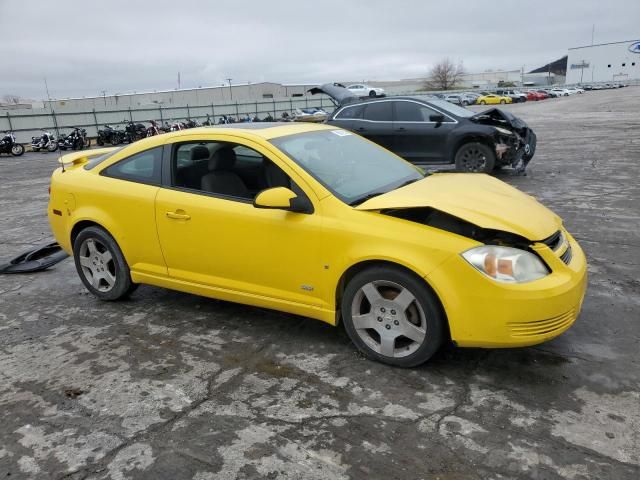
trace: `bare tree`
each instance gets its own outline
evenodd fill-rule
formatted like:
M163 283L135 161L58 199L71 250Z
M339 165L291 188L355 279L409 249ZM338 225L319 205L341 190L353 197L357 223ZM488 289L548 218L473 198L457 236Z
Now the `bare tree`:
M447 57L434 65L431 69L425 86L428 88L446 90L454 88L456 84L460 82L461 76L465 73L462 62L455 64Z

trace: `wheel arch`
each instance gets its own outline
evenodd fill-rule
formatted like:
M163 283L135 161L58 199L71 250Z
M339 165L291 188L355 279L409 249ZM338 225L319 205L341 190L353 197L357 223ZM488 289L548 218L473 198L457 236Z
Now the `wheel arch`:
M340 306L345 288L349 281L359 273L373 267L380 266L395 268L410 274L423 283L430 292L432 293L445 320L445 330L447 338L451 339L449 323L447 314L443 304L436 290L432 287L427 279L415 270L406 265L391 260L379 259L362 260L348 267L343 273L337 283L335 291L335 308L336 316L335 325L338 326L341 322L341 310Z
M73 226L71 230L70 235L71 247L73 248L75 241L80 232L86 228L94 226L103 229L113 237L113 234L103 225L93 220L82 219L76 222Z
M495 144L492 137L488 134L467 132L462 134L458 137L454 139L451 154L452 162L455 163L455 157L459 150L464 144L476 142L484 144L493 150L495 150Z

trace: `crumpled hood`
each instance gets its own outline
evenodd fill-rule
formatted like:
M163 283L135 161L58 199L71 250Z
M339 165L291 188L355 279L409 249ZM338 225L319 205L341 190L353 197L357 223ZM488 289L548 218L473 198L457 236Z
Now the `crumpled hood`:
M524 121L518 117L507 111L502 110L498 108L492 108L473 115L470 119L471 120L478 123L500 126L508 126L517 130L520 130L528 127Z
M531 196L524 193L493 177L483 174L444 173L431 175L422 180L373 198L354 208L361 210L376 210L427 207L442 211L483 228L510 232L524 237L532 241L542 240L554 234L561 226L561 219Z

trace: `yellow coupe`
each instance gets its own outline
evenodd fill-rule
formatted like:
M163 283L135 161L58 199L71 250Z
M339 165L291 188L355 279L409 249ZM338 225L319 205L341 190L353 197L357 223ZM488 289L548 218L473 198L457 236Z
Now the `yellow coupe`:
M498 104L508 104L512 103L512 98L505 96L493 94L489 94L478 97L476 101L477 104L485 105Z
M51 228L63 249L74 256L77 271L86 288L101 300L116 300L129 295L140 283L307 316L335 325L342 322L354 344L368 357L397 366L415 366L429 359L446 339L460 346L501 347L533 345L553 338L571 326L580 311L586 283L586 259L579 245L562 226L561 219L533 198L485 174L426 174L383 148L348 131L325 125L256 123L185 130L144 139L125 147L78 152L61 157L62 166L53 173L48 211Z

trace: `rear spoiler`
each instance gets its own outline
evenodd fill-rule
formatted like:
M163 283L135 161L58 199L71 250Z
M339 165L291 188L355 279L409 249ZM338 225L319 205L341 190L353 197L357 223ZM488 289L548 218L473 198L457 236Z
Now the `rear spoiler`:
M110 152L114 150L119 147L108 147L110 148L105 148L89 150L75 152L61 156L58 160L59 163L63 165L78 165L83 164L88 162L90 158L102 155Z

